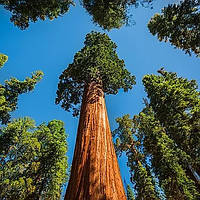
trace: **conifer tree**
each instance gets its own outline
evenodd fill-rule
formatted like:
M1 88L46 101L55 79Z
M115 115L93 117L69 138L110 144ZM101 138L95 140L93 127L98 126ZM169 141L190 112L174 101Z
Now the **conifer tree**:
M196 187L194 181L189 178L186 173L184 169L180 163L182 162L181 157L179 157L180 152L179 148L175 145L174 141L167 136L165 129L165 127L162 127L159 121L155 117L153 112L151 108L146 108L140 114L138 119L139 123L138 131L144 135L144 142L143 142L145 149L148 153L152 155L151 161L153 169L159 180L161 187L164 189L165 195L168 200L177 200L181 199L186 200L190 199L191 200L197 199L200 197Z
M100 0L102 1L96 0L81 0L83 6L92 17L94 22L104 29L109 30L113 28L119 28L123 25L128 23L129 19L128 12L128 7L132 5L133 5L137 6L140 2L142 5L146 3L148 4L153 0Z
M197 83L194 80L190 81L181 77L177 77L176 73L167 72L163 68L157 71L162 75L148 75L144 76L143 81L150 103L145 101L146 106L140 114L132 119L130 119L128 115L117 119L119 126L113 133L117 133L119 138L116 142L116 150L130 152L132 148L130 139L132 136L136 150L138 146L142 145L142 153L150 158L148 161L150 165L147 165L146 169L149 175L149 168L152 170L160 185L160 191L163 191L166 199L173 200L189 200L187 199L195 200L200 198L199 183L199 147L200 125L199 121L200 107L200 94ZM128 166L135 166L135 159L128 159ZM142 179L142 174L139 174L138 178ZM130 157L132 153L128 153L127 156ZM133 181L137 182L133 176ZM158 198L162 198L160 193Z
M175 143L181 151L180 153L182 158L182 163L187 171L189 176L194 180L198 182L191 171L191 167L196 173L200 174L200 112L200 92L197 90L198 86L195 80L190 81L185 78L179 77L175 73L171 73L164 70L158 70L161 76L153 75L146 75L143 79L144 86L150 100L150 105L155 113L156 119L158 119L163 127L165 127L166 133Z
M12 14L11 19L10 17L11 22L12 22L21 29L25 29L28 28L30 22L36 22L38 19L45 20L45 18L53 19L64 14L68 11L71 4L74 5L73 1L71 0L36 0L23 0L25 1L17 0L0 0L0 5L4 6L5 9L9 10Z
M137 124L135 120L131 119L129 115L126 115L121 118L117 118L116 121L119 125L117 129L113 132L113 136L116 137L116 141L115 146L117 154L119 155L123 152L125 152L128 158L128 160L127 164L130 169L132 183L135 185L135 189L137 194L136 196L136 200L144 199L159 200L152 177L148 172L146 168L147 163L146 162L146 157L143 151L143 147L142 147L140 135L137 135Z
M133 87L131 86L135 83L134 78L125 68L124 61L119 59L116 53L116 46L107 35L95 32L92 32L86 36L85 45L74 57L73 63L69 65L67 69L62 73L58 87L56 103L60 103L63 108L68 111L72 110L75 116L79 114L79 106L81 103L81 108L79 124L70 178L65 198L66 200L70 199L89 200L98 200L103 199L108 200L126 199L113 144L107 115L104 97L104 93L109 94L118 94L118 89L123 88L125 92Z
M62 121L54 120L48 123L47 125L44 123L37 127L35 126L35 122L29 118L25 118L15 119L10 122L10 112L15 110L17 106L18 95L34 89L35 85L42 77L43 73L39 71L32 75L32 78L26 78L25 81L20 81L12 77L10 81L5 81L5 85L0 85L0 120L2 123L8 125L0 127L0 199L8 200L21 199L19 200L60 199L62 187L66 180L67 157L66 156L67 147L66 140L66 134L64 129L64 125ZM2 55L0 58L1 66L7 60L7 56Z
M11 78L10 80L6 80L4 85L1 85L0 83L0 123L5 124L9 122L10 116L10 112L11 112L17 109L17 105L18 97L20 94L26 93L34 89L35 85L40 81L43 75L43 72L39 71L35 71L37 72L33 73L31 78L27 77L24 81L19 81L19 80L15 78ZM1 60L3 63L8 58L6 57L2 57Z
M29 118L22 118L20 119L16 119L9 123L7 126L0 129L0 199L10 200L14 199L29 200L50 199L55 200L60 199L62 186L66 181L66 172L67 162L66 153L67 149L66 140L66 135L63 122L55 120L51 121L47 125L43 123L40 126L36 127L34 121Z
M157 35L157 36L160 41L164 40L169 42L176 47L181 49L187 53L191 55L192 52L199 56L200 56L200 14L199 12L200 0L184 0L179 4L175 4L169 5L162 10L162 14L155 14L149 22L148 27L150 31L153 35Z

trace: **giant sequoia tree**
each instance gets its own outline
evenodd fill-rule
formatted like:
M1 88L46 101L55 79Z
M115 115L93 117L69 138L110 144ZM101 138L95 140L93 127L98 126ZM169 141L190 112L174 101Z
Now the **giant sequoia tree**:
M9 10L12 14L11 18L11 22L14 22L15 25L22 29L26 29L29 25L30 22L36 22L38 19L45 20L45 18L53 19L64 14L68 12L70 5L74 2L71 0L23 0L25 1L18 0L0 0L0 5L4 6L5 9Z
M169 5L162 10L162 14L155 14L153 18L149 21L148 27L150 31L153 35L157 35L157 36L160 41L165 40L163 41L168 41L174 46L183 50L189 54L194 53L198 56L200 56L200 14L199 12L200 0L186 0L178 4Z
M82 200L100 200L104 199L108 200L126 199L121 179L118 165L112 140L106 109L104 98L104 93L109 94L118 94L118 89L122 88L126 91L132 88L132 85L135 84L134 78L125 68L124 61L119 59L116 53L116 46L106 34L92 32L86 36L85 45L75 56L72 64L69 64L68 68L62 73L58 87L56 103L61 103L62 107L67 111L74 110L73 114L76 115L79 113L80 102L81 105L80 117L75 149L71 171L71 174L65 198L67 200L71 199Z

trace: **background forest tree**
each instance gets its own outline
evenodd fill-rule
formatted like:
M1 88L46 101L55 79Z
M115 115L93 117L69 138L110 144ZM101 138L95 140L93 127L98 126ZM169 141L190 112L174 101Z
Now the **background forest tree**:
M67 136L64 127L64 122L57 120L52 120L47 125L44 123L36 127L34 120L27 118L10 119L11 118L10 113L17 109L18 97L19 95L27 92L33 90L37 82L41 80L43 73L38 71L31 78L27 78L23 81L13 78L9 81L5 81L5 85L0 85L0 120L1 124L6 124L6 126L0 126L0 195L0 199L4 199L8 200L15 199L25 200L38 199L60 199L62 187L65 182L67 177L66 170L68 165L66 156L67 148L66 138ZM1 54L1 67L7 60L7 56Z
M170 73L162 69L158 71L161 75L148 75L144 76L143 81L150 103L145 100L146 106L140 114L134 116L132 120L128 114L116 120L119 126L113 133L117 137L115 145L117 152L126 152L128 159L128 166L133 175L131 180L134 184L138 199L147 198L146 196L141 197L139 191L147 192L147 196L153 193L144 187L146 182L149 187L152 183L152 190L154 184L154 192L156 193L155 187L156 182L151 178L158 179L159 183L160 191L164 191L165 199L198 199L200 196L199 186L200 182L199 173L199 155L200 149L199 145L200 133L199 113L200 115L200 93L196 81L192 80L190 81L181 77L177 77L176 73ZM143 165L143 171L137 167L140 159ZM141 180L146 169L146 173L147 181ZM151 180L151 184L148 184L148 180Z

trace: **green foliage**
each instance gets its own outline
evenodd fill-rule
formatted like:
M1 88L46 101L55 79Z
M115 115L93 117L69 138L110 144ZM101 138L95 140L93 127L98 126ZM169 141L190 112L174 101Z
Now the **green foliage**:
M9 10L12 14L11 18L10 20L17 26L21 29L25 29L28 28L30 22L36 22L38 19L45 20L45 18L49 18L51 20L68 12L70 4L74 4L72 0L36 0L23 0L25 1L17 0L0 0L0 5L3 5L5 9Z
M124 152L125 152L128 158L128 162L127 164L130 169L131 175L132 176L131 180L134 185L135 185L135 189L137 193L136 200L147 199L155 200L159 200L159 199L154 183L153 179L150 173L148 173L146 161L146 156L143 151L143 148L141 143L141 139L140 135L138 135L136 131L137 129L137 123L134 119L130 119L130 115L126 115L121 118L117 118L116 121L119 125L119 127L114 131L113 132L113 136L117 137L116 139L115 146L117 154Z
M198 86L195 80L190 81L186 79L181 77L177 77L176 73L171 73L161 70L161 76L153 75L148 75L144 76L143 81L146 91L150 100L150 105L155 113L156 117L160 122L163 127L165 127L166 132L169 137L174 140L174 141L179 148L185 152L188 158L186 166L188 167L188 163L192 166L194 170L200 174L200 92L197 90Z
M162 10L162 14L155 14L153 18L149 21L148 27L150 31L153 35L157 35L157 36L160 41L164 40L165 41L169 41L173 45L183 50L187 53L191 55L192 52L199 56L200 56L200 14L199 12L200 0L186 0L178 4L170 5Z
M127 200L135 200L133 191L132 190L130 186L131 185L127 185L127 189L126 187L127 191Z
M17 103L18 97L19 95L27 92L33 90L36 84L36 83L40 81L43 75L44 74L40 71L38 71L34 73L31 78L27 77L24 81L19 81L19 80L15 78L11 78L10 80L6 80L4 85L1 85L0 83L0 122L3 124L5 124L9 122L10 116L10 112L11 112L17 109Z
M135 5L136 7L137 3L138 5L138 0L81 0L83 6L87 11L90 15L92 15L94 23L99 24L99 26L103 28L104 29L110 30L113 28L120 28L123 24L128 24L129 18L127 10L129 5ZM149 3L153 0L146 0L142 1L139 1L139 2L144 3Z
M3 54L0 54L0 68L7 62L8 58L9 57Z
M0 195L0 199L10 200L14 199L27 200L45 199L54 200L60 199L62 186L66 181L66 175L67 159L66 154L67 148L66 139L66 135L63 122L61 121L54 120L48 123L48 125L42 124L36 128L34 121L28 118L14 120L5 127L0 129Z
M158 182L160 187L154 189L156 196L160 199L177 200L196 200L200 198L199 181L194 177L194 173L200 174L199 156L200 150L200 101L200 94L196 81L190 81L181 77L177 77L176 73L167 72L163 68L158 71L161 75L148 75L144 76L143 81L150 103L146 99L145 103L146 107L137 115L132 119L127 115L117 119L119 127L113 132L114 136L118 136L115 143L117 153L126 152L128 159L128 165L132 174L132 182L135 183L135 188L139 195L144 194L141 188L147 191L146 184L149 186L147 179L154 187ZM137 199L143 199L142 196ZM152 198L145 198L144 199L154 199Z
M146 108L138 117L138 121L139 125L138 130L144 137L144 142L143 142L145 149L152 157L151 159L152 167L159 180L161 186L164 190L167 200L177 200L181 199L186 200L192 200L197 199L200 197L193 181L187 176L185 171L181 165L181 161L179 157L179 152L177 147L172 139L170 139L166 132L164 127L161 126L160 122L156 119L154 114L151 108Z
M119 59L116 52L116 47L117 47L105 33L103 34L95 32L91 32L90 34L87 34L85 42L84 41L85 46L74 56L74 60L72 64L69 64L68 68L64 71L60 77L60 81L58 85L56 104L61 103L63 108L68 111L73 110L75 115L77 115L82 98L84 89L89 83L94 82L100 85L100 86L106 94L118 94L118 89L123 88L125 92L132 88L132 85L135 84L135 77L130 74L125 68L124 61Z

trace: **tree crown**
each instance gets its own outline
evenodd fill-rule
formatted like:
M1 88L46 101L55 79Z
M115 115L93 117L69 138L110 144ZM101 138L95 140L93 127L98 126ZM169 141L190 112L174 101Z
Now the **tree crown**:
M70 4L74 4L72 0L36 0L26 0L22 1L16 0L0 0L0 5L2 5L8 10L12 13L11 20L12 23L13 21L15 25L22 29L26 29L29 25L30 22L36 22L38 19L45 20L45 18L53 19L66 13L69 9Z
M92 32L89 34L87 34L85 42L84 41L85 46L81 50L75 54L73 63L69 65L67 69L61 74L57 92L56 104L61 102L64 109L68 111L72 108L75 112L74 113L75 116L77 110L76 105L80 104L82 99L84 88L86 85L92 82L99 84L103 91L107 94L117 94L119 89L123 88L125 92L129 89L132 89L132 85L135 84L135 77L131 75L125 67L124 61L118 58L116 51L116 45L105 33L103 34L96 32Z
M190 55L192 52L199 56L200 56L200 14L199 12L200 0L186 0L178 4L169 5L162 10L162 14L155 14L149 22L148 27L150 31L153 35L157 35L157 36L160 41L164 40L165 42L169 40L172 45L183 50Z
M87 11L90 15L92 15L94 23L98 24L98 25L104 29L110 30L113 28L119 28L125 24L128 24L129 21L128 8L131 4L136 6L140 3L139 2L143 5L143 3L149 3L153 0L100 0L102 1L96 0L81 0L83 6Z

